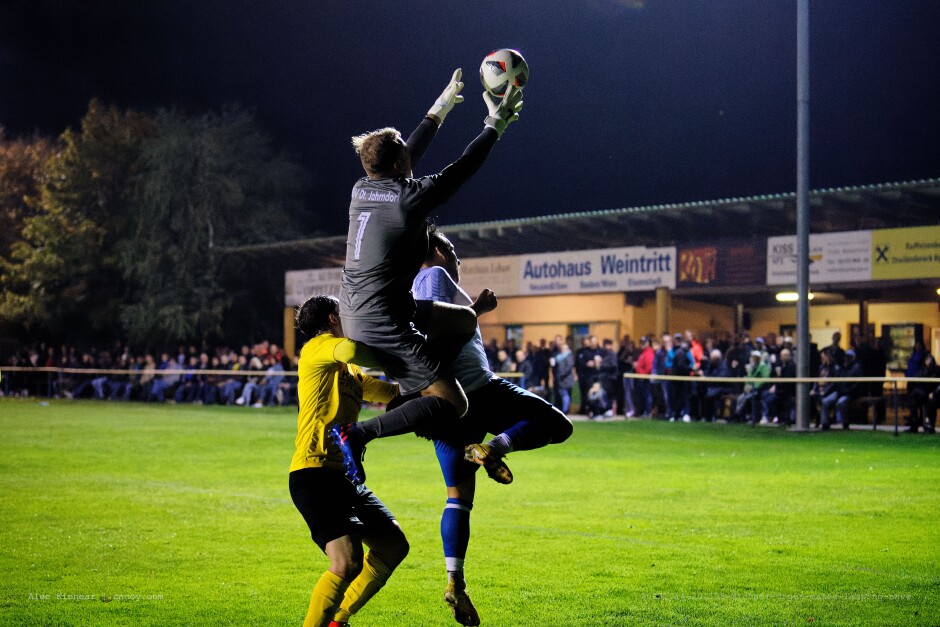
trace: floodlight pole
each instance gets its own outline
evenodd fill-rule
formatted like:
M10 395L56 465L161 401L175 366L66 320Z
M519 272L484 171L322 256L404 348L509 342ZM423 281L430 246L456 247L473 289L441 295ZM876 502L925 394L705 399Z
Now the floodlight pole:
M797 376L803 378L816 375L809 373L811 347L809 328L809 232L810 228L809 211L809 0L797 0L797 179L796 202L797 246ZM796 387L796 430L808 430L810 411L808 383L798 383Z

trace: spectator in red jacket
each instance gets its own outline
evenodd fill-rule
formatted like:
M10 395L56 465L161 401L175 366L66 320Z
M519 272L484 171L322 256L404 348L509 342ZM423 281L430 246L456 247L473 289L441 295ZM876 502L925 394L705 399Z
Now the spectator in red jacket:
M635 413L640 416L649 416L653 409L653 404L652 387L649 379L636 379L634 384L635 400ZM637 374L650 375L652 372L654 357L654 352L649 338L645 336L640 339L639 355L636 360L634 368Z

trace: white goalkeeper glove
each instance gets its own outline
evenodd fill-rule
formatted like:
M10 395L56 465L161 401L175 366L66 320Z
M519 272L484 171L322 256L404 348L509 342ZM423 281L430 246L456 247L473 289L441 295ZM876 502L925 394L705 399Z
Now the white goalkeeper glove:
M443 92L428 112L427 115L436 121L438 126L442 124L446 116L456 104L464 101L464 97L459 95L464 85L461 81L462 74L462 70L458 68L454 73L451 80Z
M509 124L519 119L519 112L523 106L522 97L522 91L510 85L505 95L501 99L484 90L483 98L487 106L489 114L484 121L485 126L492 128L501 136Z

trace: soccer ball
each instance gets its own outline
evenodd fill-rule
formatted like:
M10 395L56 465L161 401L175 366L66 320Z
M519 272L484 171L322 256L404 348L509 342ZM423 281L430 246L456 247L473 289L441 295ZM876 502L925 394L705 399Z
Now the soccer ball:
M529 71L526 61L518 51L511 49L499 49L487 55L482 62L480 69L480 75L481 81L486 91L497 97L502 98L511 84L521 90L527 83Z

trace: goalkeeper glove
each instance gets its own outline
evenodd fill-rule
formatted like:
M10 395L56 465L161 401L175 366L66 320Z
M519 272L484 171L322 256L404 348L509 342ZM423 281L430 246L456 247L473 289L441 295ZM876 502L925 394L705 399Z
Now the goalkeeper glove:
M488 109L489 114L484 121L485 126L493 128L500 137L508 125L519 118L518 114L523 105L521 90L510 85L505 95L501 99L484 90L483 97Z
M459 95L464 85L460 80L462 76L462 70L458 68L454 73L450 82L426 115L436 121L438 126L442 124L446 116L451 110L455 104L463 102L464 97Z

